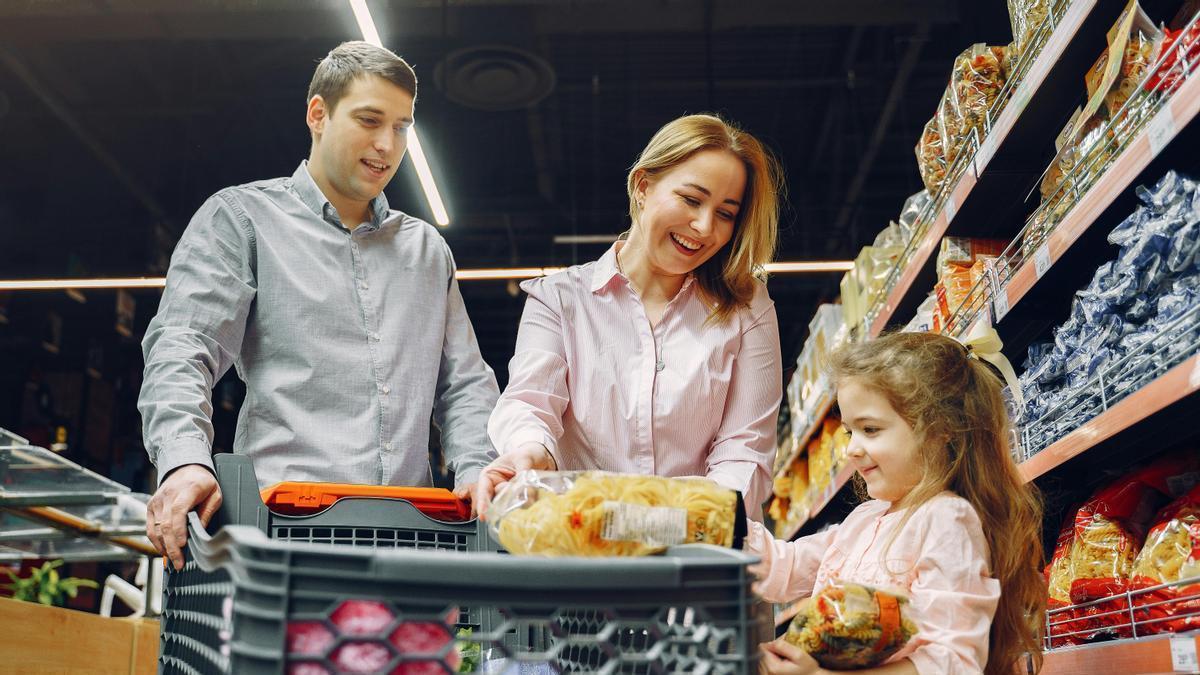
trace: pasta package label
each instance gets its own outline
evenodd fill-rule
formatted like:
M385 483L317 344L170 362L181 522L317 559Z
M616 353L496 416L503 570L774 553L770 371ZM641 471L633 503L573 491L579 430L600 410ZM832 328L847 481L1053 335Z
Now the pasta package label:
M669 507L656 507L612 501L607 501L602 504L602 517L601 538L607 541L631 541L644 543L653 546L671 546L685 543L688 534L686 509Z
M909 614L913 611L905 595L858 584L836 583L822 589L792 621L784 638L788 642L803 649L825 668L850 669L870 667L883 663L901 650L918 631Z
M670 546L697 543L739 548L747 530L744 504L740 494L702 478L673 478L588 471L561 472L523 471L499 492L488 515L489 529L493 537L512 554L554 556L639 556L660 553Z

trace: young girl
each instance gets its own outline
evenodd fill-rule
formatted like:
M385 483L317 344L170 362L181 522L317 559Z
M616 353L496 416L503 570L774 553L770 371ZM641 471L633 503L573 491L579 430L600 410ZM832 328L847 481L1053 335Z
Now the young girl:
M1008 428L999 378L964 346L946 337L922 333L895 333L871 342L847 346L833 356L833 371L843 423L852 436L847 453L871 499L857 507L841 525L791 543L773 539L760 524L752 523L747 548L762 557L759 592L767 601L786 602L814 594L835 580L907 592L918 633L901 652L869 673L1013 673L1023 652L1032 653L1039 663L1045 592L1042 576L1041 503L1032 489L1023 482L1009 453ZM770 673L824 673L808 653L778 640L763 646L762 671Z

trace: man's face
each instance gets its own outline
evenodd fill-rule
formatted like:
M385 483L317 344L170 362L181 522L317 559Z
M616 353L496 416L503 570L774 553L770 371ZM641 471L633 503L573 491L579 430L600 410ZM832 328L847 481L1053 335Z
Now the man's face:
M308 124L315 138L309 168L314 178L323 190L334 192L326 195L332 203L365 203L379 195L394 175L407 147L407 130L413 124L414 100L410 93L378 75L365 75L354 80L346 93L331 113L321 96L314 96L308 107Z

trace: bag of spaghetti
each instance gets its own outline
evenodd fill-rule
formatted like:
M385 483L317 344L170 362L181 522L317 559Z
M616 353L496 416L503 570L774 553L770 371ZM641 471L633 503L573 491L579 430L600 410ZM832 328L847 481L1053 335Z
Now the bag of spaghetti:
M890 592L859 584L835 582L819 591L792 620L784 640L806 651L823 667L833 669L855 669L875 666L884 662L901 650L916 633L917 628L910 615L912 611L908 598L903 594Z
M704 478L674 478L589 471L528 471L519 472L497 495L489 511L489 529L493 537L512 554L551 556L641 556L659 553L672 546L695 543L740 548L746 532L746 515L741 495Z
M1131 592L1200 577L1200 485L1160 512L1135 562L1129 584ZM1200 582L1185 587L1171 586L1132 595L1134 606L1140 608L1134 613L1141 632L1157 633L1166 631L1181 632L1200 628ZM1171 620L1176 615L1184 618Z

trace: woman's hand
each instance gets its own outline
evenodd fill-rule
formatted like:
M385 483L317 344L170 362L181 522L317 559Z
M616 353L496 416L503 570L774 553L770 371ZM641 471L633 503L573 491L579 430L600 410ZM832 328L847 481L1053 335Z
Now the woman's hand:
M759 672L764 675L819 675L826 672L819 665L807 652L781 639L772 642L764 643L760 646L762 653Z
M556 468L556 462L546 447L539 443L528 443L500 456L483 469L476 484L474 498L472 502L473 508L481 519L486 520L486 513L495 494L518 473L525 470L552 470Z

